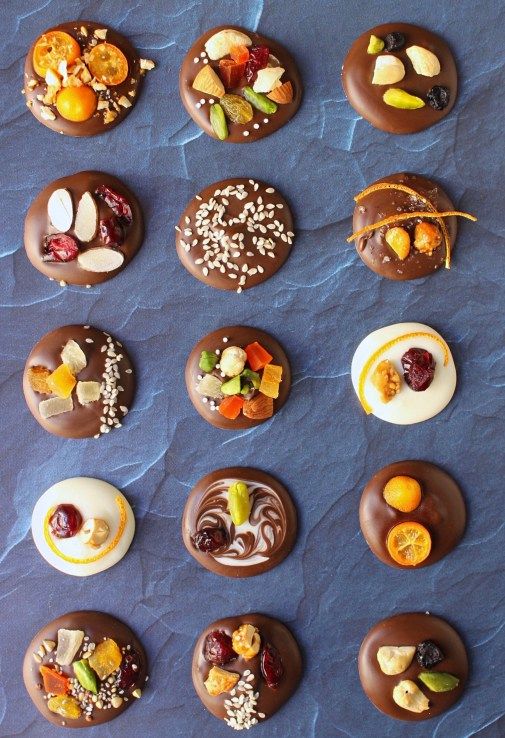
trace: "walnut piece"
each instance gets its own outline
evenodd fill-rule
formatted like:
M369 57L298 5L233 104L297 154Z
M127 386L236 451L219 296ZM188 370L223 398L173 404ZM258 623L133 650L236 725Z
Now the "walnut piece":
M371 381L373 385L378 391L383 403L387 403L391 401L395 395L399 394L401 387L401 380L399 375L392 363L388 360L382 360L377 366L371 377Z

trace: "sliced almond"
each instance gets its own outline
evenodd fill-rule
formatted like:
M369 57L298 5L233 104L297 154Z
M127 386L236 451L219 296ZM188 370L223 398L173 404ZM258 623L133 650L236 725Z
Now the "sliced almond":
M70 193L67 189L59 188L54 191L50 196L47 205L47 210L49 219L52 225L60 232L66 232L71 228L74 214L72 198Z
M84 269L91 272L100 273L110 272L119 268L124 263L124 255L119 251L104 247L96 247L79 254L77 259L80 266Z
M98 208L95 200L90 192L85 192L82 196L79 202L76 215L74 231L77 238L83 243L87 243L93 240L96 235L98 227Z

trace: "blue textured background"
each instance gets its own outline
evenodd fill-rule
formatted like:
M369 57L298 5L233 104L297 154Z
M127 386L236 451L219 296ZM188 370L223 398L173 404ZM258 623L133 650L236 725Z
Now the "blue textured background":
M4 0L0 9L0 152L2 188L0 244L2 446L0 536L0 735L64 735L37 715L22 686L21 660L31 635L51 617L75 608L101 608L124 619L139 633L150 655L151 688L127 715L85 735L94 736L229 736L233 734L203 709L192 688L189 670L194 639L206 624L219 616L257 610L279 617L293 629L305 653L305 678L298 693L280 713L253 734L258 737L451 738L505 736L503 472L505 255L503 239L504 5L493 0L450 2L409 0L353 3L294 0L83 2L76 0ZM253 145L223 145L201 134L181 106L177 90L179 62L194 38L211 26L230 22L254 28L283 42L296 56L305 82L305 102L295 119L278 133ZM112 24L159 66L147 78L142 97L128 119L105 136L79 140L58 136L36 122L24 105L21 91L24 56L32 40L45 28L76 17ZM133 264L113 281L89 290L58 287L33 270L22 248L23 216L36 193L52 179L86 168L103 169L123 178L141 197L147 222L147 240ZM213 291L193 279L179 266L172 229L188 199L202 187L226 176L259 177L278 187L292 204L299 234L289 261L275 278L241 296ZM124 341L137 367L140 391L124 429L97 441L65 441L44 433L28 413L21 392L21 370L32 344L46 331L70 322L92 323ZM281 566L254 580L231 581L208 574L185 552L180 535L181 512L189 489L199 477L218 466L253 465L277 475L292 492L300 514L300 535L294 552ZM395 19L423 24L447 38L457 58L462 89L454 112L439 125L409 138L385 135L357 117L344 98L339 79L344 53L354 38L372 25ZM359 644L369 627L392 612L427 609L450 620L465 638L472 664L471 680L461 702L438 720L415 725L388 720L373 708L361 690L355 665ZM352 196L371 181L402 168L439 179L460 207L480 216L477 225L462 223L452 270L413 284L382 281L365 268L345 239L351 229ZM397 571L381 565L370 553L359 530L357 511L362 487L374 471L388 462L411 457L439 463L460 482L468 502L469 524L463 543L439 564L416 572ZM231 434L212 428L196 415L186 395L183 376L184 361L194 342L212 328L240 321L270 330L287 349L295 375L291 397L283 412L256 430ZM453 349L459 372L459 391L447 411L422 426L397 427L363 416L351 387L349 368L354 347L370 330L401 319L425 322L440 330ZM78 474L102 477L123 489L134 505L139 528L129 555L115 568L82 582L54 571L37 555L28 527L35 499L55 481Z

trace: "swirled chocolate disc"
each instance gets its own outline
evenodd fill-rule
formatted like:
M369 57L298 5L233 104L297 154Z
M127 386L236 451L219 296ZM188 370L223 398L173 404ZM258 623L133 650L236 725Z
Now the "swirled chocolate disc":
M232 467L214 471L202 478L191 491L184 510L182 522L183 540L188 551L202 566L215 573L231 577L246 577L258 575L276 566L290 553L296 539L297 523L296 511L288 492L279 482L264 472L246 467ZM248 520L240 525L235 525L230 517L228 491L230 486L238 482L244 483L248 488L251 508ZM224 532L225 545L208 552L200 550L194 537L203 530L217 530Z

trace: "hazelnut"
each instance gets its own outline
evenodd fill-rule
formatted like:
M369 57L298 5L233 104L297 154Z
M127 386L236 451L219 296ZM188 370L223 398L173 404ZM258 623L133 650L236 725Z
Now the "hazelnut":
M414 247L420 252L431 256L434 250L438 248L442 241L442 235L437 225L427 222L423 222L416 224L414 235Z
M230 672L217 666L213 666L210 670L207 679L204 684L210 696L217 696L223 693L232 691L239 679L239 674Z
M371 377L371 381L373 385L378 391L382 402L387 404L396 395L400 392L401 386L401 380L397 371L389 360L383 360L378 364Z
M416 73L422 76L432 77L438 75L441 70L440 62L435 54L424 47L414 45L406 48L406 53L409 58L410 59Z
M85 544L97 548L101 546L107 539L109 535L109 527L105 520L92 518L85 521L79 533L81 541Z
M244 624L232 633L232 644L233 650L247 660L252 658L257 655L260 649L261 641L258 629L250 624Z
M387 55L379 55L376 60L372 82L373 85L386 85L393 84L402 80L405 75L405 69L401 60L395 56Z
M247 354L242 348L235 346L230 346L223 350L220 361L220 366L221 370L226 376L231 377L239 375L244 369L247 358Z
M412 661L416 650L415 646L383 646L378 649L377 658L381 671L385 674L390 676L400 674L408 668Z
M404 260L410 253L410 237L408 233L404 228L398 227L394 227L389 229L388 229L385 235L385 239L388 244L396 254L400 260Z
M411 680L403 680L393 688L393 699L396 704L405 709L417 713L421 713L429 709L429 700L421 691L417 685Z

